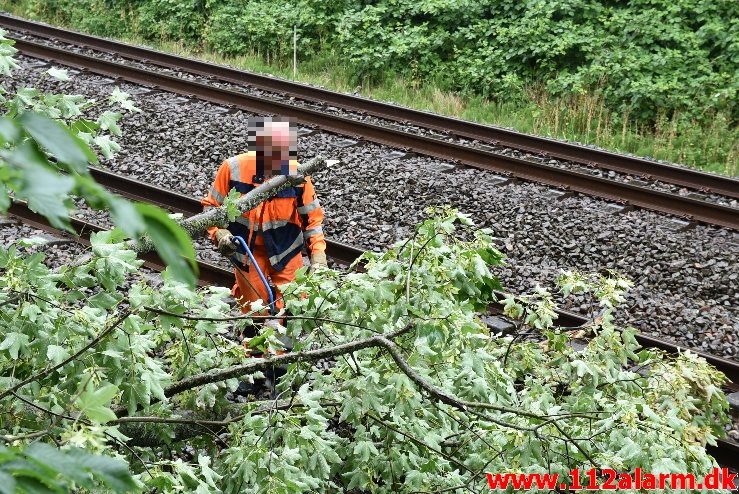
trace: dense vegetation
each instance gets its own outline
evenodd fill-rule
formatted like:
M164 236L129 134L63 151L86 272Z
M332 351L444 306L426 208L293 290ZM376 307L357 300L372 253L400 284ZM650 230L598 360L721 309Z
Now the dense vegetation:
M484 491L486 472L568 472L573 468L610 467L623 471L706 473L715 464L703 447L723 432L728 402L718 387L724 377L704 361L688 354L672 357L638 348L631 329L616 328L611 314L630 284L614 276L586 276L565 272L556 282L564 293L592 294L599 314L587 327L570 331L555 327L553 295L542 287L529 296L505 299L505 312L518 323L513 335L492 335L477 314L485 310L500 282L490 272L503 261L486 230L472 231L467 217L443 209L419 226L413 238L379 254L367 254L365 272L303 271L286 290L291 317L286 327L271 326L254 339L253 349L280 348L279 332L291 336L297 344L292 353L267 359L245 357L244 348L229 336L257 320L255 315L235 316L228 310L228 289L194 289L168 278L156 287L147 279L125 284L141 263L113 234L96 236L90 262L54 274L42 265L42 255L23 256L15 249L0 253L0 335L2 433L24 440L48 440L126 459L148 492L248 493L363 492L388 493ZM228 399L240 379L252 379L282 361L290 364L275 399L241 404ZM593 337L581 352L570 341L585 336ZM333 365L315 365L326 358Z
M624 3L599 0L518 1L400 0L367 1L263 0L23 0L23 11L104 35L138 35L149 40L176 40L227 55L256 54L273 65L292 60L293 26L297 28L300 60L339 60L345 77L364 86L401 78L416 88L426 85L463 94L479 102L491 100L513 113L522 113L535 122L547 121L532 129L607 143L630 150L640 150L639 133L656 139L652 153L736 174L736 125L739 109L736 104L739 76L739 11L732 0L632 0ZM481 108L475 116L486 116Z

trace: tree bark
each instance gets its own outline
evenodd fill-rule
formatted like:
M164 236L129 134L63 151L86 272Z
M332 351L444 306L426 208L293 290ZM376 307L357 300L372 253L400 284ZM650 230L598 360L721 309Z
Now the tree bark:
M308 176L324 168L327 163L323 157L317 156L297 168L298 176L289 176L279 175L268 180L243 196L236 201L236 205L241 213L251 210L259 204L286 188L298 184L304 176ZM187 232L191 238L195 238L206 231L210 226L217 226L225 228L229 223L227 210L225 206L221 206L190 217L178 222ZM141 239L128 241L126 247L140 254L153 250L153 245L147 236Z
M172 384L164 390L165 396L170 397L196 387L211 383L224 381L231 378L237 378L278 365L284 365L296 362L311 362L353 352L372 347L385 346L390 340L408 332L413 326L413 322L409 322L405 326L382 335L376 335L362 339L356 340L318 349L298 352L293 352L261 358L252 358L247 363L222 369L215 369L191 376Z

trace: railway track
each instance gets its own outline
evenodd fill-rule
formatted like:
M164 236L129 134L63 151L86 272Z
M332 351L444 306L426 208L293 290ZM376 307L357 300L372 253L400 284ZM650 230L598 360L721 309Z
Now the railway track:
M156 197L146 201L189 216L201 212L202 208L198 200L165 190L102 170L93 168L92 172L95 179L112 191L134 200L144 200L148 197ZM104 228L92 223L73 218L71 222L75 235L56 229L42 216L32 211L22 202L14 202L8 212L9 216L33 227L87 246L92 233L103 231ZM233 274L231 270L205 262L198 261L199 277L198 283L202 286L213 285L228 287L233 285ZM735 395L739 392L739 363L699 351L690 350L713 365L727 376L732 381L724 390ZM739 472L739 443L727 440L718 440L716 446L707 446L708 451L723 466ZM355 261L365 251L348 245L327 240L327 254L334 262L347 265ZM643 347L660 349L673 354L688 350L684 347L648 336L637 334L636 339ZM563 327L573 328L587 324L588 319L569 311L557 310L557 324ZM155 252L151 252L141 256L145 266L155 271L162 271L165 265ZM491 309L493 313L501 311L501 307L493 305ZM739 413L739 405L731 404L735 413Z
M185 58L146 48L84 34L0 13L0 26L31 35L64 42L85 48L125 57L135 61L199 75L225 82L249 86L309 101L322 103L398 122L408 123L470 139L507 146L536 153L544 153L552 157L588 164L615 171L650 177L669 183L705 191L710 191L734 198L739 198L739 183L735 181L726 181L724 177L688 168L664 164L636 157L591 148L566 142L534 136L498 127L485 125L417 110L338 92L192 59Z
M739 209L721 204L618 180L613 180L580 171L517 158L478 147L461 144L433 137L406 132L390 127L330 114L313 109L258 97L241 92L89 56L25 40L17 39L16 46L22 54L88 71L93 73L253 112L291 116L303 123L329 131L457 162L474 167L505 173L524 179L703 222L739 230ZM739 180L554 141L408 109L397 109L395 114L388 113L393 106L297 84L292 92L306 97L322 95L323 101L333 94L337 101L342 97L347 108L379 115L381 110L386 112L386 116L433 128L444 128L458 134L488 142L505 142L517 147L570 160L574 159L599 167L644 175L670 183L723 195L728 198L739 198ZM55 37L77 43L90 43L87 47L110 52L120 49L119 53L143 61L144 53L160 65L212 76L219 69L223 74L216 77L222 80L239 80L241 84L265 84L264 79L272 81L271 90L290 89L278 85L294 85L288 82L257 76L261 82L249 79L253 74L219 67L195 61L185 64L185 59L25 21L0 15L0 25L40 36ZM508 135L506 142L496 131ZM415 122L409 119L416 114L418 118ZM362 107L359 102L365 102L368 106ZM183 60L183 66L175 64Z

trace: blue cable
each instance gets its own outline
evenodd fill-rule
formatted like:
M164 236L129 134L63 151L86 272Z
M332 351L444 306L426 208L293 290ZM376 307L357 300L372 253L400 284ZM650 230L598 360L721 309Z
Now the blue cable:
M232 241L235 245L239 246L244 253L247 254L251 261L252 265L256 270L268 293L270 314L274 315L276 312L274 302L274 294L267 280L242 236L233 236ZM238 268L239 262L233 257L229 258L233 264Z

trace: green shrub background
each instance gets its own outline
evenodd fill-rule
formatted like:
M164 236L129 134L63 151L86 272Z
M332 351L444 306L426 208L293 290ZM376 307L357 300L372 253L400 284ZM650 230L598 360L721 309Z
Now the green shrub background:
M150 40L175 40L199 50L210 50L227 56L257 55L268 63L288 65L292 60L293 25L297 27L299 59L303 62L328 57L339 60L350 84L369 85L397 78L484 100L527 105L543 98L560 106L575 106L585 128L608 112L607 130L617 135L628 124L630 132L661 131L675 145L685 148L677 156L687 162L736 161L739 73L739 2L732 0L386 0L373 1L351 0L20 0L27 12L86 30L111 36L131 34ZM694 143L693 148L672 140L675 135ZM707 157L714 149L720 149L720 156ZM711 136L707 143L704 128Z

